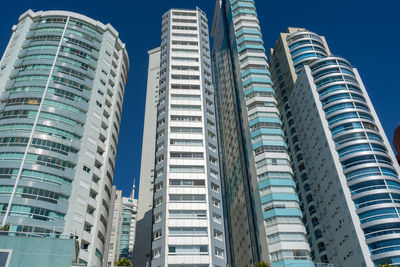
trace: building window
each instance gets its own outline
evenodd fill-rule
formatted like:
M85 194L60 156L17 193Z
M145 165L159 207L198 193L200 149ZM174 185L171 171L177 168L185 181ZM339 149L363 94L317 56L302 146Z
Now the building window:
M163 168L161 168L157 170L156 173L156 177L161 177L159 176L163 175Z
M178 254L183 255L181 254L188 255L203 255L208 254L208 246L206 245L181 245L179 246L169 246L169 254L173 254L178 255Z
M218 200L214 198L212 198L212 203L215 207L220 208L220 200Z
M156 183L154 192L156 192L160 191L163 187L163 182L161 182L157 184Z
M222 224L222 216L218 214L214 213L213 214L213 221L217 223Z
M91 169L88 167L84 165L83 168L84 171L88 173L90 173Z
M153 232L153 241L156 240L160 239L162 235L161 228L160 230L156 230L158 231Z
M171 194L169 195L170 199L170 202L205 202L205 195L201 195L183 194Z
M224 250L223 250L219 248L215 247L215 256L222 258L224 258Z
M162 213L157 213L159 214L155 214L153 217L153 223L157 223L161 221L162 215Z
M214 230L214 238L219 239L217 240L222 240L223 238L223 233L222 232L215 229Z
M172 218L205 218L207 217L206 213L207 214L205 210L170 210L169 213L169 217Z
M185 180L171 179L170 182L170 186L190 186L201 187L205 187L205 181L203 180Z
M177 173L182 173L186 172L191 173L202 173L204 172L204 168L203 166L199 166L181 165L171 165L170 168L170 172Z
M8 267L12 252L12 250L2 250L4 249L0 250L0 266Z
M172 236L207 236L207 227L169 227L169 235Z
M215 165L217 164L217 159L211 156L209 156L209 161Z
M160 163L164 160L164 155L160 155L157 159L156 161L158 165Z
M157 198L154 202L154 207L157 207L161 205L162 203L162 197Z
M157 248L153 250L152 252L152 256L153 260L155 258L157 258L161 256L161 248Z
M211 168L210 169L210 175L213 177L218 179L218 172Z
M219 192L219 186L211 182L211 189L215 191L215 192Z
M96 248L95 252L96 258L97 256L99 260L102 261L102 255L100 251Z

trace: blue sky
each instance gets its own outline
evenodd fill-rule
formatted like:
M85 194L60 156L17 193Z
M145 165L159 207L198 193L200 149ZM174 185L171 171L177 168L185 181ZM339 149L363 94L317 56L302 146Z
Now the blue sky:
M358 69L390 142L392 141L393 131L400 121L400 92L398 66L400 59L399 47L400 41L399 29L400 23L398 13L400 9L400 1L392 0L371 1L351 0L322 1L318 0L305 1L255 0L266 49L272 48L280 32L285 32L288 26L304 27L326 37L332 53L346 58ZM111 1L75 0L37 0L33 1L19 0L2 2L2 16L0 16L0 51L4 51L10 36L12 25L17 23L19 15L29 9L36 11L57 9L78 12L104 23L110 23L119 31L121 40L126 43L131 64L128 83L125 96L114 183L128 195L134 179L139 183L141 152L141 146L147 73L147 51L159 45L161 17L169 8L194 8L198 6L207 13L210 25L212 22L215 0L181 0L131 1L115 0Z

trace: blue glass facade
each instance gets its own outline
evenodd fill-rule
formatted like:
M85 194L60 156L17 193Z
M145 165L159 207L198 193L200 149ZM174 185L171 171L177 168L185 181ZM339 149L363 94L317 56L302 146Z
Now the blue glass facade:
M118 32L112 27L79 14L65 11L44 11L34 12L28 9L19 19L18 24L14 26L12 36L0 63L0 216L2 225L9 224L11 232L40 233L57 237L61 234L79 236L79 261L83 264L97 266L101 264L106 244L107 228L120 121L121 121L123 98L129 64L128 56L124 44L118 39Z
M248 266L238 254L245 249L235 238L241 234L241 230L235 227L237 218L234 211L230 211L235 200L248 198L252 201L247 204L253 206L247 211L252 214L253 221L246 224L255 234L252 244L257 254L253 253L253 261L267 260L272 266L280 266L288 261L305 266L313 266L309 258L309 247L306 241L304 228L298 198L295 191L295 185L281 122L266 57L265 50L255 8L254 1L222 1L221 10L214 22L215 41L213 54L214 68L214 76L218 101L220 141L222 149L221 158L223 159L225 195L228 221L228 231L230 235L231 264L239 266ZM239 176L230 169L232 165L232 159L241 157L241 165L246 167L246 176ZM249 191L234 193L231 187L236 184L240 184ZM225 118L236 122L240 132L234 135L231 129L232 125ZM234 139L235 152L232 154L232 145ZM242 156L235 153L246 153ZM248 234L250 241L252 235Z
M296 28L289 28L287 33L281 35L272 53L271 62L273 77L288 140L296 176L296 182L307 232L307 238L312 250L311 254L313 259L340 265L377 265L387 263L398 263L397 251L398 229L398 192L399 186L398 169L394 163L394 156L367 93L357 72L346 59L331 56L324 38L304 29ZM282 75L289 72L293 75Z
M1 166L0 207L4 216L8 206L11 205L6 223L11 224L10 231L33 231L24 228L36 226L35 231L48 231L63 232L64 218L67 212L80 145L89 104L91 90L102 38L99 32L87 24L78 28L79 20L63 17L45 17L32 23L13 70L1 96L2 108L0 116L0 131L1 137L0 158ZM15 187L15 195L9 200Z
M366 94L363 90L349 62L339 57L328 57L313 62L309 65L320 99L336 148L351 195L355 205L372 259L376 265L387 263L400 263L396 255L400 249L399 241L400 237L400 180L392 158L377 126L378 122L370 109L371 105L366 99Z

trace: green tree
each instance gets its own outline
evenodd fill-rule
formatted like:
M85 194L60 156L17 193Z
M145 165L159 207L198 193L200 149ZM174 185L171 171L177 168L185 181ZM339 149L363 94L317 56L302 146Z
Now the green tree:
M123 257L118 261L116 262L116 266L132 266L132 262L126 258L124 257Z
M262 261L257 263L252 267L269 267L269 266L266 262Z
M6 224L0 228L0 231L9 231L10 225L8 224Z

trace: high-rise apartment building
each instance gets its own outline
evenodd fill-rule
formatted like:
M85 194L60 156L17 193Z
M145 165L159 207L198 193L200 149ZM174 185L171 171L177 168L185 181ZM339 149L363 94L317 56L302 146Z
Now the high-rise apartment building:
M76 236L80 247L78 264L100 267L103 257L116 154L125 85L127 80L129 61L125 46L118 37L118 32L109 24L105 25L100 22L76 13L60 11L34 12L30 10L21 15L17 24L12 29L12 35L0 63L0 205L2 226L8 224L10 232L35 232L53 236L68 235Z
M217 107L221 165L226 219L226 229L229 253L229 265L238 267L251 266L262 260L267 261L272 266L313 266L310 257L310 249L306 239L306 231L303 225L299 202L295 189L295 184L276 100L269 71L259 23L254 1L244 0L221 1L217 0L215 9L212 33L214 38L213 57L214 77Z
M128 259L132 262L134 254L134 246L136 230L137 205L137 199L134 198L135 190L135 186L134 186L131 193L129 197L122 197L122 222L120 242L120 258L124 257Z
M146 97L145 112L143 136L142 147L141 161L140 180L138 202L138 207L135 244L134 255L134 266L149 266L151 258L151 246L152 224L153 191L154 185L154 171L156 135L157 108L159 92L160 56L160 47L158 47L149 51L148 75Z
M155 150L153 220L151 242L151 267L210 267L221 267L226 265L225 239L219 170L214 100L214 89L212 83L208 23L205 13L198 8L194 10L185 10L173 9L162 15L161 48L157 113Z
M110 244L108 258L108 266L114 266L115 262L120 260L124 257L130 261L133 262L134 253L133 255L136 229L137 201L134 197L135 191L135 185L129 197L122 197L122 190L117 190L115 195L115 199L113 212L112 227L110 238Z
M122 217L122 191L120 190L116 190L115 193L115 197L113 211L111 230L109 243L108 262L108 266L114 266L115 262L119 260L119 256L120 250L119 251Z
M301 32L307 32L305 28L288 28L287 33L280 33L279 38L271 52L270 58L271 60L270 67L281 114L281 118L285 127L285 137L291 153L292 168L296 177L300 199L300 206L304 216L304 221L307 232L308 241L312 249L312 258L322 262L328 262L328 257L327 252L323 238L322 231L319 227L320 216L315 210L315 203L308 196L309 201L305 199L310 193L309 183L304 181L308 181L308 175L305 169L305 164L306 158L299 152L298 137L294 124L292 107L288 102L293 87L297 79L297 75L305 64L312 60L330 55L330 51L325 38L308 31L307 37L299 38ZM296 40L300 40L292 45L292 40ZM304 185L307 190L303 192ZM308 223L308 218L313 221ZM291 54L291 48L293 51L293 57ZM310 227L311 224L317 228Z
M375 266L386 263L399 264L400 234L399 204L400 194L399 166L395 163L395 157L357 70L345 59L331 55L324 38L302 28L289 28L287 33L281 34L271 54L271 62L270 67L278 98L295 172L296 182L308 238L314 259L332 263L336 266Z

